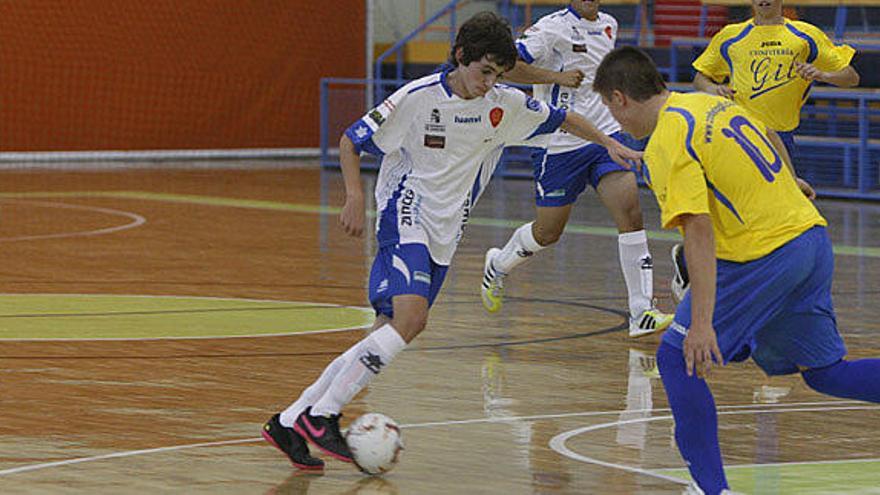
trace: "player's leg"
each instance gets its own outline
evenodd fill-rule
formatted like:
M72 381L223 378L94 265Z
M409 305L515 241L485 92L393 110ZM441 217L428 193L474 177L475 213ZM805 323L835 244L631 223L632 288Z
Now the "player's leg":
M644 336L666 328L672 322L672 317L657 310L653 305L653 260L648 247L647 235L644 229L635 174L612 161L603 147L602 155L591 169L590 179L606 209L610 212L618 228L619 260L627 289L630 318L630 326L629 333L631 337Z
M809 253L807 247L810 241L799 237L764 257L747 263L736 263L719 260L717 264L716 304L713 319L718 345L726 362L747 359L752 351L751 345L761 333L784 309L790 297L810 275ZM674 321L663 336L658 355L658 364L675 421L676 440L682 456L688 463L691 474L705 493L718 494L726 485L717 432L717 419L711 394L704 380L687 376L682 349L691 321L691 294L687 293L677 308Z
M536 193L536 220L521 226L515 231L503 248L491 248L486 252L481 294L484 307L490 312L497 312L503 304L504 284L505 277L517 267L529 260L533 255L558 241L568 220L574 202L586 187L586 173L591 147L587 146L567 153L548 155L542 152L534 154L533 159Z
M806 383L816 391L837 397L875 402L880 402L880 359L845 360L846 347L838 332L831 294L833 271L833 253L828 235L824 228L817 228L805 234L813 241L803 250L812 249L813 253L808 278L791 294L785 311L758 333L753 358L770 375L801 372Z
M680 452L687 465L692 477L706 494L717 494L729 487L724 471L718 435L717 414L714 399L706 381L694 375L688 377L682 350L664 342L659 347L657 353L657 361L661 376L675 423L675 439Z
M316 400L301 400L299 407L306 406L295 419L294 430L328 454L343 461L351 462L351 454L339 430L340 411L360 391L365 387L404 349L406 345L422 331L427 321L428 308L440 290L447 268L433 263L426 246L419 244L404 244L381 248L374 263L370 278L370 299L378 315L374 331L350 348L332 363L315 385L314 395L321 394Z

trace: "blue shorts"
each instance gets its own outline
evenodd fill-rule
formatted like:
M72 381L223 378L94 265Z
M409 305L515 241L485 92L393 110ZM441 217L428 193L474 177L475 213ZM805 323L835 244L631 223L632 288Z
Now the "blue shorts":
M794 131L776 131L783 143L790 157L794 160L797 147L794 137Z
M426 297L430 308L436 298L444 280L448 267L434 263L427 248L424 244L412 243L380 247L372 265L369 282L369 300L378 315L393 317L393 309L392 300L394 296L411 294Z
M540 207L557 207L574 203L578 196L586 189L587 180L595 190L602 177L612 172L622 171L632 172L613 161L604 147L597 144L589 144L585 146L568 152L556 154L547 154L543 148L533 154L532 159L536 188L536 205ZM624 133L616 132L610 136L619 142L627 144Z
M825 227L815 226L763 258L744 263L718 260L716 302L713 322L719 347L726 362L744 360L750 356L769 376L796 373L801 368L819 368L833 364L846 355L846 348L837 330L831 295L833 256L830 240ZM674 321L662 340L680 349L691 322L691 294L688 293L677 309Z

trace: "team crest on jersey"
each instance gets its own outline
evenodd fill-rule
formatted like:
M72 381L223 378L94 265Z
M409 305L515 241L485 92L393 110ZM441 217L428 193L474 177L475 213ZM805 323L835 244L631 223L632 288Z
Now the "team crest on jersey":
M610 39L613 39L613 31L611 26L606 26L604 30L605 35Z
M498 126L502 122L504 112L502 108L496 107L490 111L489 116L490 122L493 128ZM528 101L527 104L528 106Z

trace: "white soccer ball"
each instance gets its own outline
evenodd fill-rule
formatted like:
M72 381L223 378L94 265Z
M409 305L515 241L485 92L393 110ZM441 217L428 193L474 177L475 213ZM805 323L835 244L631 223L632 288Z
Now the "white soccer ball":
M346 433L346 441L353 455L354 461L358 468L365 473L374 475L388 472L396 465L399 459L400 451L404 448L399 427L395 421L385 415L376 413L368 413L357 418L350 426Z

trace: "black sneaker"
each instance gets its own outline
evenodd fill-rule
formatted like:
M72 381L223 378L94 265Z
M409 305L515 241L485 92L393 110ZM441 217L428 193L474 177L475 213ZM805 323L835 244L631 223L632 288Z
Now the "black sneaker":
M280 414L275 414L270 420L263 425L262 434L265 440L287 455L293 465L298 468L304 470L323 470L325 461L311 456L306 441L294 429L283 426L280 422Z
M671 252L674 273L671 283L671 289L674 297L677 302L681 302L689 289L689 278L684 253L684 246L680 243L673 246Z
M310 406L295 420L294 427L297 433L320 449L324 453L344 462L353 462L353 456L339 428L339 420L342 415L318 416L312 416Z

